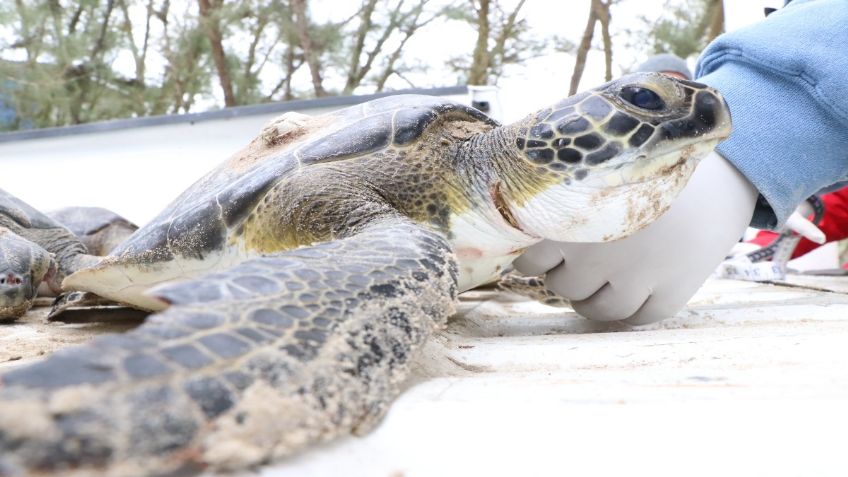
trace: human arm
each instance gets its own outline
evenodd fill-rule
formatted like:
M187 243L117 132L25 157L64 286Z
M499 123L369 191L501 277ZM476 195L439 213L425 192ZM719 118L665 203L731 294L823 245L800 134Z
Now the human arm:
M750 220L757 194L756 189L725 159L714 153L705 158L668 212L644 229L624 239L607 243L569 243L546 241L533 247L514 263L519 272L530 275L546 274L546 284L548 288L570 300L575 310L584 317L600 321L624 320L631 324L645 324L670 316L684 305L742 234ZM721 193L716 193L715 184L722 184Z

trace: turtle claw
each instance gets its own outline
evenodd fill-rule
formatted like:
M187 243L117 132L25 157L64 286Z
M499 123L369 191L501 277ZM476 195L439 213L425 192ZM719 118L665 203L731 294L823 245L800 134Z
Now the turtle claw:
M497 289L513 293L553 307L570 308L571 304L566 298L562 297L546 288L543 277L532 277L522 276L514 272L504 275L497 284Z
M74 291L59 295L53 302L51 309L47 316L47 321L54 321L59 320L59 317L65 315L69 312L78 310L96 308L122 306L116 302L101 297L93 293L87 292Z

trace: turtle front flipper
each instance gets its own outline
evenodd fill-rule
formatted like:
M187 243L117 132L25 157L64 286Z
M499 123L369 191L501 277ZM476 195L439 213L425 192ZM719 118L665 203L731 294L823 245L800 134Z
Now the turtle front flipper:
M308 445L356 431L382 416L408 371L410 358L455 309L457 274L455 260L444 237L405 220L391 218L371 225L354 236L249 261L196 280L154 290L152 294L173 304L130 333L99 338L88 345L57 353L46 361L6 373L0 379L0 476L5 469L50 473L74 468L86 476L99 471L108 475L150 475L197 467L237 468L288 455Z
M497 284L497 288L501 290L506 291L522 296L549 306L570 308L571 305L569 300L548 289L545 284L543 276L523 276L513 271L501 277Z
M126 309L129 306L118 302L104 298L90 292L71 291L60 295L54 299L47 317L47 321L64 321L68 313L79 311L85 313L89 312L92 308L100 308L102 309L107 307L115 309L120 308Z

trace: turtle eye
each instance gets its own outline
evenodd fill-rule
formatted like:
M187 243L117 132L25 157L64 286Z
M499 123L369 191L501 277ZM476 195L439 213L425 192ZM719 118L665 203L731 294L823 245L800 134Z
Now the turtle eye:
M658 94L649 89L635 86L628 86L621 89L620 94L621 98L639 108L649 110L660 110L665 108L665 104Z

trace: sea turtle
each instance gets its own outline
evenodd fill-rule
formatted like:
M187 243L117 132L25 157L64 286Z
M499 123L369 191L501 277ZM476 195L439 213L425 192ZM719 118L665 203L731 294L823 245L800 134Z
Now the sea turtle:
M87 249L68 229L16 197L0 189L0 321L11 321L23 315L32 305L40 284L46 283L53 292L60 292L62 282L65 277L82 267L92 265L100 259L87 255Z
M477 111L447 100L424 96L391 96L292 124L291 115L271 124L253 142L196 183L98 265L67 277L64 285L159 312L130 333L98 338L86 346L62 351L44 361L3 374L0 396L0 460L10 469L103 471L110 475L145 475L195 467L237 468L267 461L341 435L369 430L386 411L417 350L454 311L458 293L496 278L526 247L543 239L593 241L614 240L640 229L662 213L693 171L697 159L730 133L730 114L720 94L704 85L653 74L630 75L559 102L505 127Z
M20 317L30 309L37 294L39 286L45 278L49 278L50 274L55 272L55 265L50 254L41 247L4 228L0 228L0 322L12 321Z
M81 241L91 255L100 257L106 255L129 237L137 230L138 226L113 211L100 207L71 206L48 212L45 214L67 228ZM62 320L61 316L69 310L88 310L93 307L121 305L88 292L63 293L53 304L51 311L47 316L48 320ZM42 289L39 294L47 296L49 291Z
M100 207L91 207L73 206L46 212L46 215L50 217L67 228L77 236L87 248L89 254L97 256L105 256L137 230L138 226L125 218L110 210Z

